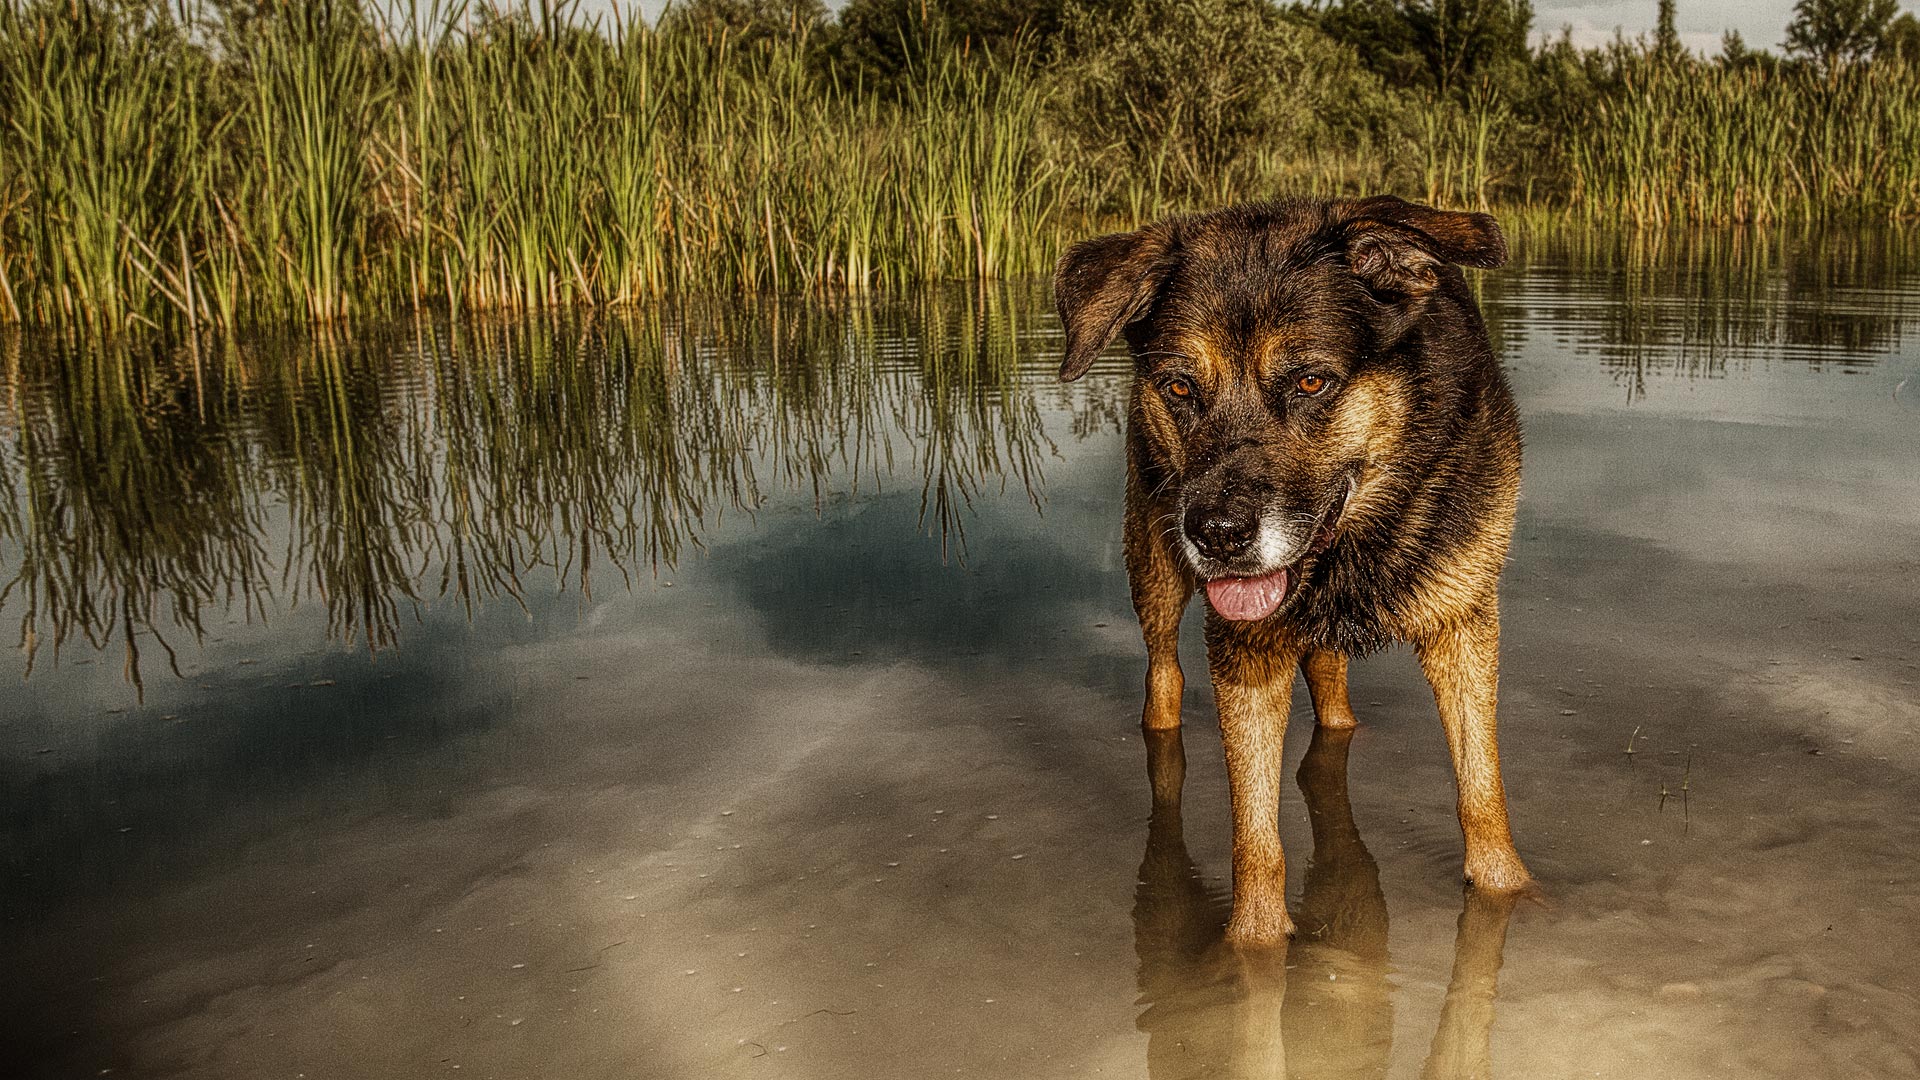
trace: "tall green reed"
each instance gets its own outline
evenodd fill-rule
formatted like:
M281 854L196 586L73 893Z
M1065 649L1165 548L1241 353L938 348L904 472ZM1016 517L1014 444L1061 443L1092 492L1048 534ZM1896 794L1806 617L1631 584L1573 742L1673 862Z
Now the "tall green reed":
M442 302L470 310L635 302L676 290L812 290L1030 274L1046 267L1055 201L1037 145L1043 95L1025 61L942 52L902 101L849 91L820 69L805 37L744 40L657 31L635 17L590 17L570 3L497 9L458 2L376 8L345 0L170 8L140 0L0 0L0 99L8 108L0 164L0 318L30 321L89 320L110 326L175 318L195 326L298 316L325 320L390 307Z
M1896 61L1846 65L1824 73L1808 68L1729 67L1624 52L1613 59L1614 88L1600 99L1588 121L1569 130L1564 139L1572 201L1592 217L1621 217L1645 226L1679 222L1715 224L1907 217L1920 210L1920 68Z
M212 117L206 100L213 60L189 44L187 28L157 3L9 3L0 3L0 317L122 325L130 319L155 317L165 308L194 313L191 243L207 232L217 143L226 121Z

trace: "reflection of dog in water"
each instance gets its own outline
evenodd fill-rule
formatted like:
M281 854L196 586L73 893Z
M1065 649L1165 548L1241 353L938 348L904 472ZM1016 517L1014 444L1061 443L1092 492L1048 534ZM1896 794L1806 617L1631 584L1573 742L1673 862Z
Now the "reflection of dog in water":
M1280 951L1248 953L1226 947L1221 935L1231 898L1205 885L1184 844L1180 800L1185 758L1178 730L1147 733L1153 808L1133 911L1143 1007L1137 1025L1149 1035L1148 1066L1153 1080L1180 1080L1187 1077L1332 1078L1384 1077L1389 1067L1393 1021L1387 945L1388 917L1377 866L1354 826L1345 783L1350 730L1319 728L1296 776L1311 816L1313 847L1295 937ZM1423 1076L1463 1080L1490 1076L1489 1043L1496 984L1513 897L1470 890L1458 926L1453 974Z

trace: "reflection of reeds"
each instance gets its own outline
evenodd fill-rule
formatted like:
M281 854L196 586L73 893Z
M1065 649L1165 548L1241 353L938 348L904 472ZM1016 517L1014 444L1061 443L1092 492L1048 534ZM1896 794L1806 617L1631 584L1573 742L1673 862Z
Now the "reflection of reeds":
M118 642L137 682L142 644L200 632L208 612L230 610L261 618L281 606L322 603L333 634L377 648L393 643L404 615L437 596L471 607L494 597L523 603L532 576L585 591L607 567L624 580L675 561L731 511L750 511L777 489L815 498L906 480L921 486L925 527L956 535L975 496L994 485L1019 484L1038 505L1047 441L1032 388L1017 369L1031 305L995 288L878 304L801 305L775 300L649 307L618 318L554 315L530 321L414 321L313 338L260 339L205 356L186 346L130 352L85 350L49 337L9 337L7 399L0 406L0 538L7 610L19 616L23 645Z
M1905 270L1920 252L1920 234L1908 228L1545 229L1522 218L1515 239L1520 265L1502 273L1475 277L1495 339L1512 340L1522 322L1555 326L1641 394L1650 375L1720 376L1729 364L1776 357L1810 363L1869 364L1896 347L1920 310L1905 297Z
M20 640L30 671L42 644L84 639L99 649L116 642L123 648L128 677L139 685L141 642L150 639L173 661L169 631L201 636L203 610L223 605L247 616L264 613L261 599L271 582L260 501L252 495L251 464L222 394L203 415L189 362L153 352L130 362L57 340L36 340L31 356L18 365L41 374L23 388L16 374L6 411L10 438L0 465L5 475L0 530L14 565L0 586L0 606L13 605L20 613Z
M1011 480L1023 486L1036 508L1040 508L1043 485L1040 457L1053 448L1041 429L1037 402L1015 380L1021 327L1007 327L1010 317L1003 294L982 292L980 309L927 304L918 325L925 327L925 346L916 351L922 393L897 404L895 425L917 436L917 472L924 477L921 493L921 524L963 540L964 511L971 508L983 482L996 481L1001 492ZM998 428L1024 433L1029 437L1003 440L979 437Z

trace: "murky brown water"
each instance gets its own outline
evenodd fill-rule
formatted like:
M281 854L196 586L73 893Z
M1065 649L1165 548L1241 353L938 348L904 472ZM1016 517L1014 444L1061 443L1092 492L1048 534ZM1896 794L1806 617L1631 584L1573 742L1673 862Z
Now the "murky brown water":
M0 621L24 634L0 697L1 1056L13 1076L916 1076L1898 1077L1920 1073L1920 331L1920 262L1901 238L1813 237L1534 244L1484 288L1529 427L1525 502L1505 590L1504 745L1517 838L1548 899L1513 910L1462 893L1448 763L1430 695L1404 651L1355 666L1356 735L1314 742L1303 692L1296 704L1284 820L1300 936L1282 958L1224 952L1228 823L1219 741L1204 683L1191 687L1185 743L1144 743L1136 727L1142 662L1119 555L1121 360L1068 389L1050 381L1056 329L1039 293L1021 287L874 303L694 305L605 322L373 328L346 339L120 353L7 337L0 395ZM1188 670L1204 670L1193 618Z

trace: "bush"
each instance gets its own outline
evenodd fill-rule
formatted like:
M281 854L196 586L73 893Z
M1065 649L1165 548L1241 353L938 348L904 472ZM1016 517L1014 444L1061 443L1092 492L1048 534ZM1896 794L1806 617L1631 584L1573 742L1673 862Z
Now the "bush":
M1373 127L1388 108L1379 80L1362 71L1354 54L1263 0L1127 0L1111 5L1072 4L1064 14L1051 80L1057 100L1057 129L1098 189L1119 189L1122 201L1135 216L1168 201L1213 203L1269 193L1289 176L1338 176L1341 164L1355 165L1379 134Z

